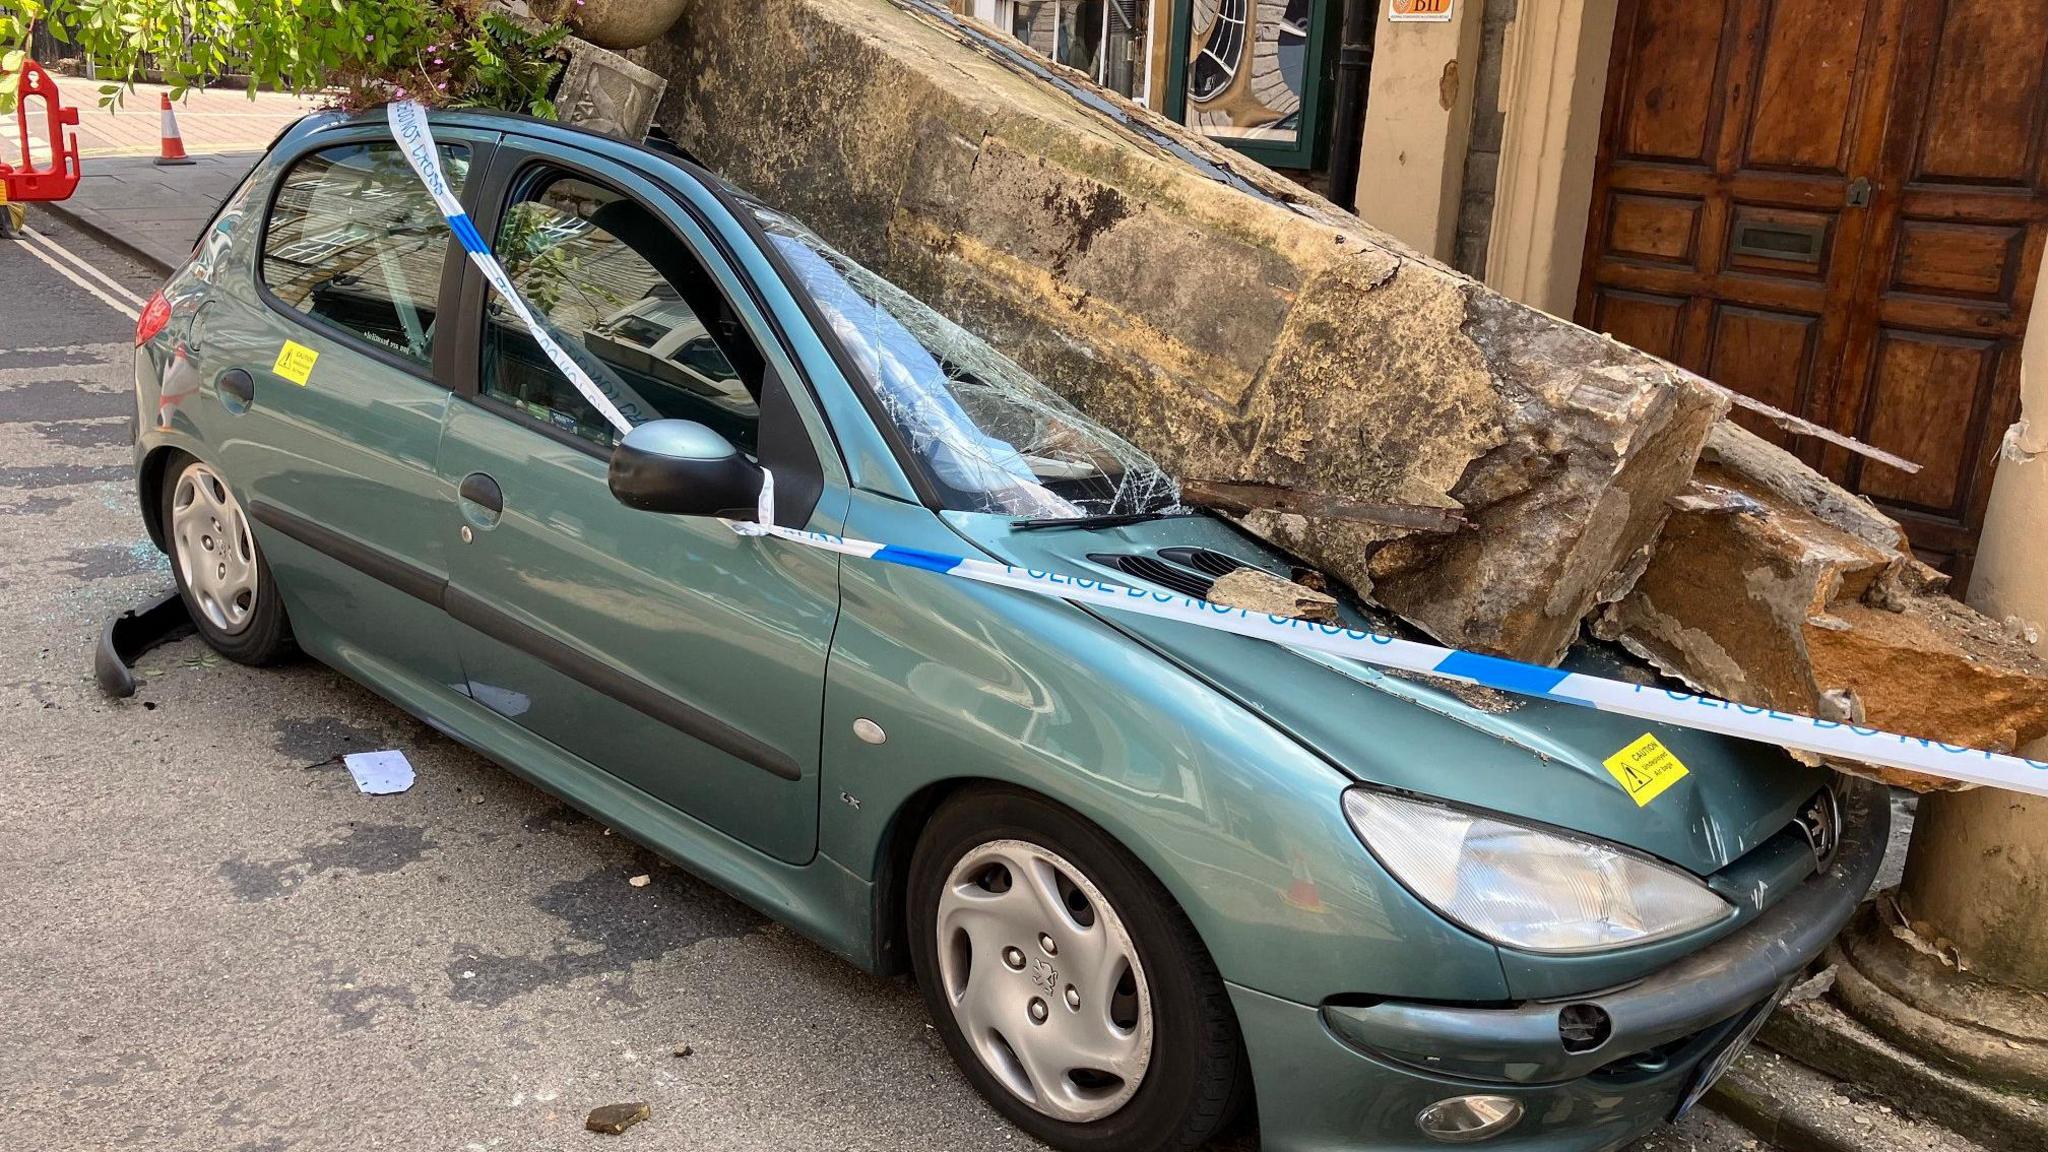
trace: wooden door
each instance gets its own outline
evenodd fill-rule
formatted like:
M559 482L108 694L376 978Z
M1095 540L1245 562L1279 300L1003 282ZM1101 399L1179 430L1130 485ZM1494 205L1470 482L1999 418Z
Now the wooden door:
M1746 412L1736 418L1897 515L1923 557L1966 581L2002 429L2017 416L2019 349L2048 218L2048 0L1621 0L1577 319L1760 399L1923 464L1912 476L1780 429Z

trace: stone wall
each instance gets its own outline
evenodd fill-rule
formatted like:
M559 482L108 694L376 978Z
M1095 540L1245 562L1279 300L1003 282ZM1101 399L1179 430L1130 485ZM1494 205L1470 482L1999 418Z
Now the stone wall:
M1025 62L964 30L944 7L900 0L694 0L648 61L670 79L658 121L712 168L797 215L842 249L988 337L1084 409L1151 452L1182 477L1281 484L1354 499L1462 509L1471 526L1450 536L1420 536L1353 522L1255 516L1252 526L1451 645L1553 663L1598 602L1621 591L1612 578L1650 545L1726 401L1673 366L1512 302L1412 251L1268 171L1044 64Z

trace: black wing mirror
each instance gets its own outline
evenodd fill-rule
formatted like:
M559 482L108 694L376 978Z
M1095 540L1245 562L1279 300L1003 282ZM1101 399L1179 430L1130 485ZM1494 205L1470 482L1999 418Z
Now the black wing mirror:
M764 472L721 435L698 422L676 419L661 419L638 425L615 447L608 469L608 484L615 499L632 508L659 513L705 516L728 515L753 520Z

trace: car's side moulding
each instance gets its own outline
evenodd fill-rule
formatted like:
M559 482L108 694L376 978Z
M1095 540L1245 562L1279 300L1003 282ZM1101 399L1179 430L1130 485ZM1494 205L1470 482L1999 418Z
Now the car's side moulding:
M446 612L451 619L537 659L559 673L707 745L785 780L801 780L802 768L787 755L665 691L598 658L556 640L438 576L266 502L251 501L249 513L259 523L346 566Z

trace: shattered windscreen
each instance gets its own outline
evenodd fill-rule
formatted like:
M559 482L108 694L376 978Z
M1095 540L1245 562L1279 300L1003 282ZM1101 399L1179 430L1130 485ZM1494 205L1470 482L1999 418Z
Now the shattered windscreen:
M1081 414L1018 365L969 332L825 244L820 238L776 211L755 206L757 219L799 282L823 314L883 409L951 509L1023 517L1063 517L1154 513L1178 507L1178 486L1149 456Z

